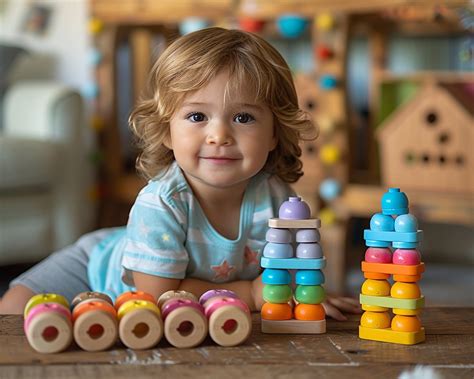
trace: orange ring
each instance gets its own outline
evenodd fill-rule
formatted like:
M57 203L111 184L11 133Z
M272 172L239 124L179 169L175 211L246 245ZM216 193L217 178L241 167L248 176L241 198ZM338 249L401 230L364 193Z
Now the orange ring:
M130 291L124 293L117 297L117 298L115 302L115 308L117 311L120 307L122 305L126 302L130 300L143 300L151 302L155 305L157 303L156 299L150 294L143 291Z
M261 315L262 319L269 320L288 320L292 319L292 306L287 303L278 304L274 303L264 303L261 310Z
M109 303L105 301L92 301L79 304L75 307L72 314L73 322L75 322L81 315L90 311L101 311L109 313L115 320L117 318L117 314L115 308Z
M391 328L393 331L408 332L418 332L421 328L421 324L420 319L416 316L411 316L395 315L391 322Z
M373 272L364 272L364 277L367 279L372 279L381 280L388 279L390 276L390 274L381 273Z
M393 276L393 280L397 282L405 282L412 283L417 282L421 280L421 275L410 275L394 274Z
M295 319L299 320L310 321L317 321L325 319L325 312L324 307L320 304L307 304L299 303L295 308L294 312L295 316Z

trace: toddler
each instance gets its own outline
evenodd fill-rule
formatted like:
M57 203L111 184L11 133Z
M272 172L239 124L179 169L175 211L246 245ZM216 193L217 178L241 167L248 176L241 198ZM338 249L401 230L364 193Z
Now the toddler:
M36 293L52 292L62 294L70 300L78 293L91 290L105 293L114 298L127 290L144 290L156 297L168 290L187 290L198 296L209 289L223 288L235 291L255 311L263 304L259 261L264 245L268 219L277 216L280 204L294 194L289 185L302 176L299 141L316 138L315 127L305 113L298 108L297 96L289 68L279 53L268 43L258 36L240 31L210 28L178 38L158 59L151 72L149 93L137 106L130 116L130 123L141 151L137 161L137 169L150 181L139 193L131 210L126 228L104 229L85 235L73 245L53 254L11 282L9 290L0 302L0 313L21 313L28 299ZM340 311L356 312L359 307L355 300L343 298L329 298L325 304L327 314L338 319L345 319Z

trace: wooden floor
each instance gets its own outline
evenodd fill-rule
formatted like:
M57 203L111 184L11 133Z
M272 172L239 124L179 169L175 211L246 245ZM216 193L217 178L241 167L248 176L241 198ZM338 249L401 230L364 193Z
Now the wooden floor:
M251 338L242 346L233 348L220 347L208 340L198 348L180 350L172 347L163 340L155 349L144 351L133 351L120 346L106 352L94 353L83 352L73 345L67 352L51 355L38 354L30 348L23 333L21 316L0 316L0 378L42 377L47 378L78 378L82 377L119 378L141 377L168 378L238 378L314 378L320 375L324 378L396 378L402 371L418 365L430 365L445 378L474 378L474 308L427 308L422 316L427 335L426 341L418 345L406 346L361 340L357 337L358 316L352 316L349 322L328 321L328 333L321 335L265 335L260 332L260 318L258 314L253 314L254 328Z

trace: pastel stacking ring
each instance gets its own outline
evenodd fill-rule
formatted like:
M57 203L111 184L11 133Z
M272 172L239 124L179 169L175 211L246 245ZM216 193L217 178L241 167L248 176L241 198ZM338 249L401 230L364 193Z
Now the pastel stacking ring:
M225 298L219 298L213 299L213 301L206 304L205 310L205 314L208 318L218 309L223 306L235 306L241 309L245 312L250 313L250 311L247 304L241 300L237 298L223 297Z
M250 312L246 303L239 299L235 298L224 297L206 303L205 311L206 315L209 319L209 333L214 342L222 346L235 346L240 344L248 338L251 332L252 324Z
M157 303L159 308L162 309L163 306L165 302L171 299L188 299L193 300L197 302L198 300L196 296L190 292L182 290L171 290L162 294L159 298Z
M204 310L203 306L193 299L187 299L182 298L178 299L170 299L165 302L162 308L162 312L164 323L164 333L166 338L171 345L180 348L190 348L199 345L206 337L208 333L208 321L204 314Z
M286 229L276 228L269 228L266 233L266 240L267 242L284 244L291 243L292 241L292 236L290 230Z
M263 252L263 256L269 258L281 259L292 258L294 254L293 248L291 244L290 244L267 243L264 248Z
M88 292L83 292L74 297L74 298L71 303L71 307L73 308L77 306L80 303L91 300L94 301L98 300L102 300L107 302L113 306L113 302L111 298L107 295L103 293L90 291L86 291Z
M100 299L96 300L88 299L80 303L74 308L72 316L74 323L73 329L75 342L84 350L89 351L100 351L108 349L115 344L118 338L117 312L111 303L105 300Z
M73 338L72 333L72 325L71 314L68 308L58 303L41 303L32 308L28 313L26 320L25 318L24 328L27 339L32 348L41 353L56 353L65 350L71 343Z
M160 311L157 305L153 302L146 300L130 300L123 303L119 308L117 312L119 323L119 335L122 342L128 347L134 349L147 349L153 347L161 340L163 333L163 324Z
M117 310L126 302L132 300L145 300L155 304L156 300L152 295L142 291L130 291L124 293L117 297L116 301L115 302L115 307Z
M234 292L230 290L222 289L212 289L214 290L209 290L200 296L199 303L203 306L209 299L217 296L224 297L234 298L238 298L237 294Z
M203 313L204 313L204 309L203 306L196 301L188 299L169 299L164 305L161 309L162 313L162 316L163 320L166 320L167 316L176 309L182 307L187 307L194 308L199 311Z
M49 303L57 303L62 305L67 308L69 308L69 303L65 297L61 295L57 294L49 293L44 294L39 294L32 297L30 299L27 303L24 310L24 318L26 319L28 314L31 309L40 304Z

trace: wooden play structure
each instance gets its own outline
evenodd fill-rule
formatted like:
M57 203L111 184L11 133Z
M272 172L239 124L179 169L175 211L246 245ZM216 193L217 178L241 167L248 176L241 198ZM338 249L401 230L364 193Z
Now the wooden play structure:
M306 34L315 63L311 72L295 72L295 81L301 107L309 112L319 126L319 139L302 145L305 176L295 185L295 189L308 203L317 217L321 218L324 232L323 246L328 259L328 291L336 293L344 290L348 222L354 217L370 217L378 207L378 200L388 185L401 186L409 192L414 212L425 221L442 221L446 223L474 224L473 171L473 157L467 141L472 138L472 112L443 84L474 83L473 74L452 72L426 72L403 75L392 73L387 68L388 43L391 34L414 35L456 35L468 33L459 22L458 9L468 6L468 1L453 0L439 1L435 6L431 0L330 1L326 0L182 0L178 1L90 0L92 30L95 47L103 57L96 66L96 90L90 100L95 113L93 119L100 144L101 183L98 188L101 226L125 224L132 202L145 182L136 175L134 168L135 152L129 149L131 136L126 121L129 111L145 86L151 64L165 47L178 36L181 23L191 17L205 19L208 24L234 28L240 26L272 38L279 37L275 23L281 15L296 13L307 22ZM353 115L348 105L346 77L349 39L358 33L367 37L369 48L369 105L371 126L364 136L363 154L368 166L364 172L354 169L354 151L360 148ZM377 129L384 108L385 84L401 81L434 82L431 98L420 93L407 104L392 112ZM406 149L414 139L407 140L404 135L413 133L414 126L424 138L416 143L412 154L436 156L437 164L431 161L429 166L415 161L409 172L399 169L407 156ZM439 118L439 131L423 128L429 101L443 102L442 106L432 108L441 115L446 112L451 116ZM439 142L446 127L449 143ZM376 136L380 142L380 161L378 154ZM456 154L464 157L456 164ZM454 166L458 171L446 174ZM443 154L446 163L439 164ZM427 180L419 180L424 174ZM119 58L128 55L128 60Z
M393 112L385 122L378 127L377 135L380 147L383 184L389 187L397 186L409 189L422 190L437 192L474 194L474 174L471 163L474 159L474 117L474 104L469 96L462 87L455 91L434 83L428 83L419 90L413 99Z

